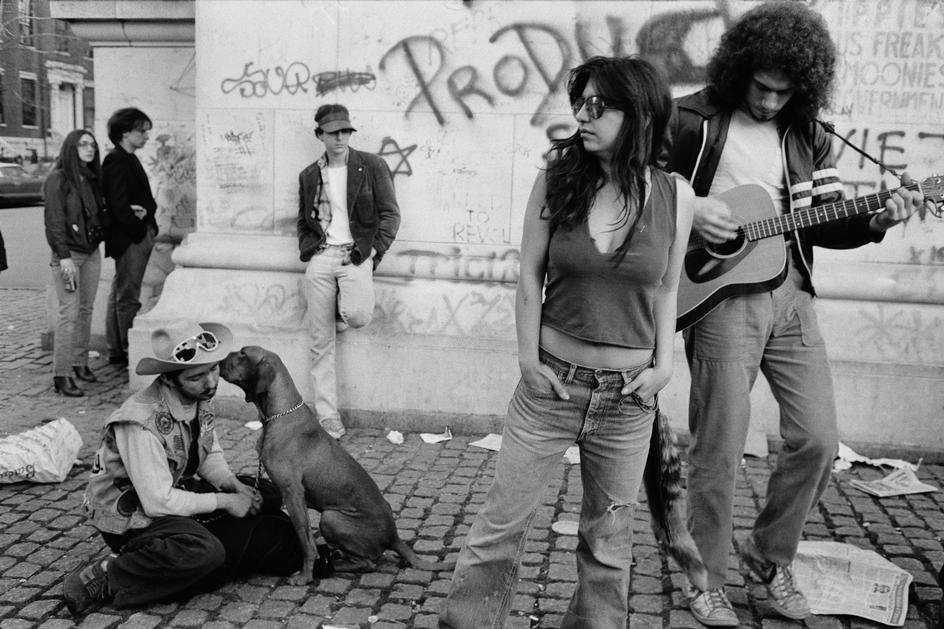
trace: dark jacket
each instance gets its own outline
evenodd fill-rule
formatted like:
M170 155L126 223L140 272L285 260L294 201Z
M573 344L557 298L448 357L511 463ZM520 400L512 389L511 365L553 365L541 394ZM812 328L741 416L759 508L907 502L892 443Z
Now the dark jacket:
M351 262L359 265L370 256L371 248L377 251L372 263L375 269L394 240L400 224L400 215L395 193L392 175L385 161L376 155L349 149L347 165L347 201L351 232L354 239L354 247L351 253ZM317 202L322 184L321 159L304 168L299 175L299 211L297 221L297 233L299 241L300 259L306 263L325 241L326 236L319 220Z
M698 196L707 196L718 166L732 115L712 101L708 89L677 99L658 163L665 170L681 174L690 182ZM844 194L838 176L829 138L820 126L811 122L804 125L793 125L779 129L791 211L842 201ZM815 295L812 283L813 246L837 249L847 249L882 240L885 236L869 229L871 214L862 214L798 230L793 236L800 246L792 248L798 266L804 278L804 289Z
M138 158L118 145L103 159L102 170L102 185L109 216L109 226L106 238L106 256L117 258L133 243L141 242L146 236L149 228L156 234L158 229L155 217L157 206L152 194L148 177ZM148 211L144 220L137 218L131 208L132 204L140 205Z
M46 239L51 249L58 259L71 258L71 251L87 254L97 249L104 235L105 221L104 208L100 188L90 171L81 179L79 188L74 187L68 180L61 169L54 169L48 176L44 184L44 218Z

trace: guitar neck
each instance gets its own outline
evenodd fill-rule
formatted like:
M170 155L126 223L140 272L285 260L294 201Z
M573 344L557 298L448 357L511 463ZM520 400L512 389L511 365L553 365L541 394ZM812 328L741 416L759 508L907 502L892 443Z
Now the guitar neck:
M885 190L877 193L767 218L743 225L737 229L746 239L751 241L763 239L861 214L874 212L882 208L893 192ZM906 187L911 190L920 190L917 182L910 182Z

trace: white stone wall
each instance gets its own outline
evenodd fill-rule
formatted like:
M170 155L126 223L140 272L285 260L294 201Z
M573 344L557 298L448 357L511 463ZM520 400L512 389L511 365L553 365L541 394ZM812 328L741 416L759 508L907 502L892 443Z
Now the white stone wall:
M366 330L344 333L340 347L341 402L351 416L403 422L410 416L445 422L502 415L516 380L513 301L523 209L549 139L574 130L564 91L567 70L592 54L644 53L661 65L678 95L699 88L705 64L728 20L756 3L730 0L599 2L423 2L202 0L196 4L195 110L192 137L196 155L196 231L174 255L183 268L170 276L159 305L137 324L133 343L140 348L151 328L182 313L231 322L245 340L278 348L307 394L304 312L294 227L297 205L297 173L322 151L312 132L314 110L324 102L343 102L353 113L355 148L383 155L393 172L404 220L396 244L379 268L376 321ZM944 404L941 317L944 226L927 214L888 234L884 244L851 251L817 251L822 323L833 360L843 439L944 447L939 424ZM939 171L944 141L944 5L930 0L819 0L811 4L827 18L843 56L834 110L825 116L851 141L919 180ZM162 64L141 57L127 67L147 70L125 87L128 98L173 128L179 110L173 101L145 99L147 92L167 92L173 70L153 80ZM853 197L896 184L875 166L837 143L840 167ZM677 376L662 401L680 428L685 426L686 370L679 350ZM756 392L754 423L758 433L777 433L777 408L761 384ZM108 91L97 66L98 95ZM190 136L185 123L173 137Z

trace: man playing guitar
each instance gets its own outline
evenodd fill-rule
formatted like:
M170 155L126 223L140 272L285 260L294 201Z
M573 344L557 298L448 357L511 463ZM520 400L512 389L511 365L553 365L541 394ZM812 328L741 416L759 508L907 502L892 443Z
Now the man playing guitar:
M805 597L797 589L790 569L806 518L827 485L838 444L836 412L830 369L813 306L813 246L852 248L882 240L887 229L907 219L922 205L922 194L901 187L871 213L862 213L794 231L786 240L786 264L772 283L728 297L683 332L691 376L689 419L691 433L688 484L691 531L709 570L709 590L689 589L689 608L699 621L708 626L737 626L738 618L723 590L732 538L735 483L750 421L750 391L759 371L764 374L780 407L780 432L785 440L768 486L765 505L747 538L738 542L741 559L766 585L770 606L787 618L800 619L811 613ZM766 190L780 213L791 213L842 200L843 191L827 134L814 120L828 100L835 74L836 51L823 19L801 2L770 2L748 12L725 33L708 66L707 88L677 101L661 166L688 179L697 193L692 234L709 243L722 243L737 237L739 226L727 204L709 197L743 184L758 184Z

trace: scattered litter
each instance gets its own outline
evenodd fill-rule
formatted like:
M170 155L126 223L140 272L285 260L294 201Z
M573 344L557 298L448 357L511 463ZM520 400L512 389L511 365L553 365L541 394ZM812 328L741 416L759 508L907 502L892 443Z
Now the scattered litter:
M576 465L580 463L580 455L578 446L570 446L565 452L563 456L564 459L567 463Z
M881 498L901 495L939 491L938 487L920 481L912 470L908 467L903 467L892 472L883 478L869 481L864 481L853 479L849 481L850 485L862 491Z
M57 483L65 480L76 460L77 455L82 445L82 439L75 427L67 419L59 418L32 429L0 439L0 483L14 483L24 481L43 483Z
M824 615L854 615L889 625L900 626L904 624L908 610L908 590L913 576L873 551L859 548L853 545L836 542L800 541L793 565L793 571L798 589L805 594L813 614Z
M402 433L396 430L392 430L388 432L386 437L388 441L396 445L401 445L404 441L404 437Z
M499 451L501 447L501 442L502 438L501 435L491 433L479 440L471 443L468 445L495 451Z
M558 520L553 522L551 527L554 532L563 535L576 535L578 531L578 522L573 520Z
M897 469L908 467L913 471L917 471L917 465L898 459L883 458L873 459L860 455L844 444L840 441L836 460L833 467L834 471L842 471L850 469L853 463L860 463L878 467L891 467Z
M425 433L421 433L420 436L423 441L431 444L451 440L453 436L449 427L447 426L442 434Z
M262 428L262 423L258 420L254 420L247 422L244 426L249 429L254 431Z
M98 351L94 350L89 350L88 352L88 356L93 359L96 358L100 357L100 353Z

